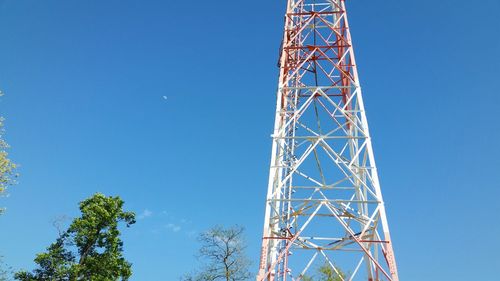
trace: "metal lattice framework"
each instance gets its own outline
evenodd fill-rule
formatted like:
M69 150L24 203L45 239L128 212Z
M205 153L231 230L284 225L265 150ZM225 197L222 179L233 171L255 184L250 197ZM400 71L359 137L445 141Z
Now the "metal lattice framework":
M301 280L305 276L314 277L318 267L329 267L339 280L399 280L381 191L359 82L344 0L288 0L284 34L279 64L280 74L270 172L261 258L257 280Z

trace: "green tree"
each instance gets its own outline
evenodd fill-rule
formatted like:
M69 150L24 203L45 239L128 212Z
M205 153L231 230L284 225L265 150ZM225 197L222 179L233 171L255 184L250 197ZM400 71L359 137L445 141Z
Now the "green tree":
M218 280L235 281L248 280L250 277L249 267L250 263L245 253L246 245L243 238L244 228L237 226L226 228L219 226L215 226L209 230L200 234L199 239L202 245L199 251L199 256L205 264L203 268L197 273L184 276L181 280L188 281L214 281Z
M300 281L313 281L313 278L306 275L305 275L301 277Z
M338 267L336 272L329 263L325 262L322 266L318 268L319 278L320 281L341 281L345 279L345 275Z
M317 269L317 274L318 276L313 278L313 277L307 275L301 276L301 281L311 281L315 280L324 281L340 281L345 280L346 277L344 273L338 268L336 268L338 272L338 273L334 270L328 262L326 262L318 268Z
M32 272L21 271L15 274L15 279L24 281L105 281L128 280L132 273L131 265L123 256L123 245L118 227L120 222L125 223L127 227L135 223L135 213L123 211L123 201L118 197L107 197L102 194L98 193L80 203L81 217L74 219L68 229L52 244L48 247L46 252L37 255L34 262L39 266Z
M17 175L15 172L16 168L16 164L13 163L10 159L7 151L9 147L8 143L4 139L3 135L4 131L4 118L0 116L0 195L3 195L6 191L7 187L11 185L15 182L15 178ZM2 213L4 209L0 208L0 213ZM3 95L0 91L0 97Z

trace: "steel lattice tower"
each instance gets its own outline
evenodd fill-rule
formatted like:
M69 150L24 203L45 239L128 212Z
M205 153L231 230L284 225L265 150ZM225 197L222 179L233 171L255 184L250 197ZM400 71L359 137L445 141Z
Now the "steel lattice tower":
M381 191L358 76L344 0L288 0L285 21L285 28L279 63L280 71L270 173L267 197L261 259L257 280L300 280L305 276L313 277L316 269L320 266L330 268L332 272L342 273L338 280L399 280Z

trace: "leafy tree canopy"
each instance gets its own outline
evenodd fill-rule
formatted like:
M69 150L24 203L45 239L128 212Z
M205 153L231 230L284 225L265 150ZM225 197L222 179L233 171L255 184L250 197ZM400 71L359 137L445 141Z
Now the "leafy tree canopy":
M341 270L337 268L337 271L334 270L332 266L328 263L323 264L318 270L319 276L320 276L319 280L324 281L341 281L345 279L345 275Z
M98 193L80 203L81 217L74 219L68 229L52 244L48 247L46 252L37 255L34 262L39 266L32 272L21 271L15 274L15 279L23 281L104 281L128 280L132 273L131 265L123 256L123 243L120 238L119 223L125 223L127 227L135 223L135 213L123 211L123 201L118 197L107 197L102 194Z
M15 169L16 171L16 165L10 159L7 151L9 147L8 143L4 139L3 135L4 131L3 127L4 125L4 118L0 116L0 195L4 194L8 186L13 184L16 176ZM4 210L0 208L0 214ZM0 91L0 97L3 95Z
M310 276L305 275L301 277L301 281L311 281L315 280L322 281L340 281L345 280L346 276L345 275L340 269L336 268L338 270L336 271L334 270L331 265L327 262L324 263L324 264L317 268L317 277L315 276L314 278Z

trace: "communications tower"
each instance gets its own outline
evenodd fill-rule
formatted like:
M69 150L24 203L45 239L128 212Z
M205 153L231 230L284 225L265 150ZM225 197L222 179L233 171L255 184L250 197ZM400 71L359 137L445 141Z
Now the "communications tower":
M344 0L288 0L285 18L285 27L279 63L280 72L272 147L272 154L266 204L264 229L257 281L292 281L315 278L319 269L327 271L339 280L367 280L372 281L387 280L398 281L398 274L394 255L365 112Z

